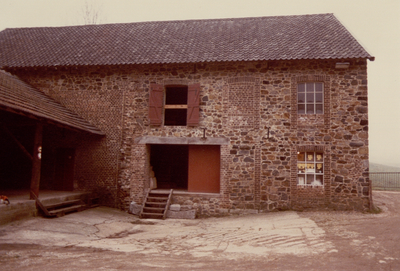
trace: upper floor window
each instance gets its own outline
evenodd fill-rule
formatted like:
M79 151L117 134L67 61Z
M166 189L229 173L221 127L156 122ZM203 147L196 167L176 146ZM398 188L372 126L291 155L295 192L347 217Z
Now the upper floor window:
M195 126L199 124L199 111L200 89L200 84L195 84L187 86L164 86L157 84L151 84L150 88L149 107L149 119L151 125L162 125L163 123L167 126Z
M324 162L324 157L322 152L298 152L297 157L298 182L298 185L315 186L322 186L323 184L324 166L323 168Z
M171 126L186 126L187 120L187 110L188 86L178 86L176 87L166 87L165 95L164 118L164 125Z
M298 86L297 93L298 97L297 102L298 110L298 114L323 114L323 83L317 82L309 82L307 83L299 83Z

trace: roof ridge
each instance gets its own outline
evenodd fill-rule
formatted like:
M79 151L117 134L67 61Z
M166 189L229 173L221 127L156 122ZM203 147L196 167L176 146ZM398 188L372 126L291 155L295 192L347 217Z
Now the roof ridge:
M110 23L96 24L77 25L55 26L48 26L26 27L6 28L2 31L9 29L51 29L55 28L58 29L62 28L85 27L98 27L102 26L121 25L147 24L158 23L166 23L189 22L197 22L216 21L245 20L258 20L262 19L281 18L298 17L315 16L332 15L335 17L333 13L316 13L314 14L288 15L261 16L253 17L235 17L223 18L201 19L188 19L174 20L152 21L154 20L149 21L131 22Z

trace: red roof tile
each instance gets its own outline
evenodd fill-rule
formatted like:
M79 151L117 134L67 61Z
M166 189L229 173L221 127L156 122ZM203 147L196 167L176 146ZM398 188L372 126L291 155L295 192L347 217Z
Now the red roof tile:
M374 59L355 39L336 18L333 14L320 14L316 15L283 16L250 18L153 22L56 27L6 29L0 33L0 67L70 66L81 65L109 65L130 64L203 62L302 59L334 59L361 58Z

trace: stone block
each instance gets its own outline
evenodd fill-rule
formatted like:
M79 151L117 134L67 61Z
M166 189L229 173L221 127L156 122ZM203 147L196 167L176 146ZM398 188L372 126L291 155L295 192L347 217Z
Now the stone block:
M167 218L180 219L195 219L196 215L196 211L195 210L179 211L174 211L168 210L167 213Z
M180 211L181 209L181 208L180 204L171 204L169 208L170 211Z
M140 205L135 202L132 202L130 203L129 212L135 215L140 215L140 214L142 210L142 205Z

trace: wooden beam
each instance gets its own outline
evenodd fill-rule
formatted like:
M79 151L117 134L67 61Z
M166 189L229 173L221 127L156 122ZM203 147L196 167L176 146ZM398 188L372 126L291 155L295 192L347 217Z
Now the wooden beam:
M8 136L13 139L14 143L15 142L25 155L27 157L32 161L33 159L32 155L26 150L26 149L18 140L12 133L8 128L3 125L1 125L1 126Z
M167 109L186 109L189 107L186 105L165 105L164 108Z
M40 183L41 169L42 147L43 130L43 126L40 122L36 126L35 134L34 139L34 148L33 152L32 169L31 181L30 192L30 199L36 199L36 197L39 197L39 189Z

